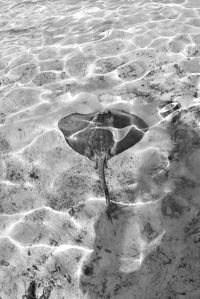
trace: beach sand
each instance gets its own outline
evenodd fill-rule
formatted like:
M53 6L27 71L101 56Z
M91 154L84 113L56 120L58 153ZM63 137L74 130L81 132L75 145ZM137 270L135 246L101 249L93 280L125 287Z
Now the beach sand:
M200 293L200 196L200 100L199 96L200 72L200 2L196 0L118 0L99 1L57 0L31 1L1 0L0 5L0 244L0 299L149 299L200 299ZM118 203L112 212L113 224L107 217L104 193L94 163L68 146L58 126L58 121L63 117L72 113L94 113L105 109L119 109L138 115L148 124L149 128L142 140L134 146L109 160L106 175L112 201Z

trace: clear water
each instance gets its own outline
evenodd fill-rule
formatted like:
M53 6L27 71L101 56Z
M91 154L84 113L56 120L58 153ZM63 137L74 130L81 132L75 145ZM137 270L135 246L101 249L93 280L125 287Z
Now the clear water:
M181 178L185 173L197 184L199 172L196 168L199 158L199 151L186 161L171 165L168 158L174 145L166 124L176 109L188 109L192 106L199 106L200 45L200 0L189 0L75 1L24 1L2 0L0 4L0 210L0 259L2 267L0 274L0 297L4 299L33 298L33 292L37 298L92 298L154 299L158 298L189 299L200 298L198 282L191 283L172 278L173 268L164 267L162 257L146 260L159 245L166 244L162 239L172 231L172 220L166 221L160 215L160 202L164 195L178 188L172 177ZM148 134L138 145L110 161L107 176L113 200L124 206L125 210L117 216L115 224L111 227L105 216L105 200L93 163L74 152L67 146L57 125L62 117L74 112L92 113L107 108L123 109L142 117L151 126ZM177 230L170 243L165 247L171 260L181 252L182 231ZM93 264L93 277L82 274L86 260ZM169 177L164 176L169 169L173 169ZM176 228L183 222L173 222ZM188 265L187 275L192 275ZM183 209L189 204L184 200ZM180 190L178 197L184 197ZM190 169L186 167L189 162Z

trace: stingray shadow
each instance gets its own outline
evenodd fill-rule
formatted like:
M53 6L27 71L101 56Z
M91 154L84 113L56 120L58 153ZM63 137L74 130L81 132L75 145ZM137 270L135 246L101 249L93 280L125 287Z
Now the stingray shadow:
M135 216L133 207L124 206L120 206L116 204L113 204L112 211L110 211L113 222L111 225L105 211L100 216L95 225L95 234L96 236L93 247L93 252L88 259L84 261L79 281L79 286L82 293L91 299L97 299L102 298L111 299L116 297L119 298L123 298L124 287L134 279L138 272L131 271L128 273L124 273L120 268L122 263L121 258L123 254L125 237L127 239L126 230L126 225L129 218Z

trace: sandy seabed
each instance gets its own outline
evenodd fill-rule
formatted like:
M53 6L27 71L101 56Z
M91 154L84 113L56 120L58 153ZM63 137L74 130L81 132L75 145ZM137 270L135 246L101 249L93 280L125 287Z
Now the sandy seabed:
M0 214L0 299L200 299L200 102L199 98L200 74L200 2L196 0L133 0L97 1L59 0L27 1L1 0L0 6ZM104 194L93 162L73 151L66 143L57 123L64 116L74 112L85 113L97 112L107 108L121 109L137 115L149 125L149 130L138 144L110 160L106 175L112 201L117 202L117 208L112 211L113 225L107 218Z

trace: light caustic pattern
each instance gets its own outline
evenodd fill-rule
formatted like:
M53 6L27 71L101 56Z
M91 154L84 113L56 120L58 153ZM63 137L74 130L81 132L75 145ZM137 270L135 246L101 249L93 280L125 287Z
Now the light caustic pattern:
M198 278L200 269L199 246L199 183L200 169L199 132L200 18L200 2L196 0L144 0L92 1L58 0L30 1L2 0L0 7L0 203L0 299L108 298L117 299L200 298L200 291ZM127 111L142 118L150 127L142 140L132 148L111 159L106 175L109 184L111 200L119 204L112 210L113 224L109 224L105 211L105 201L100 182L91 161L75 152L66 144L58 126L58 121L63 117L72 113L95 113L109 108Z

